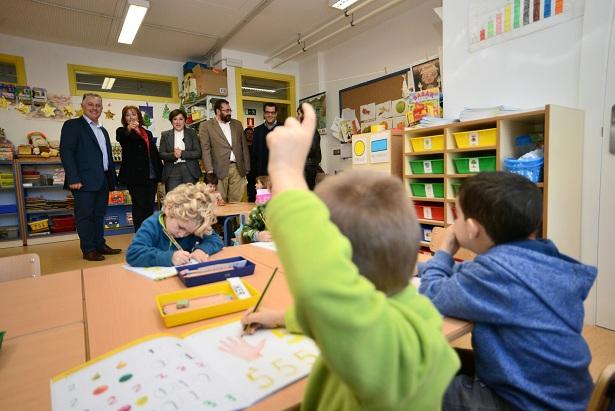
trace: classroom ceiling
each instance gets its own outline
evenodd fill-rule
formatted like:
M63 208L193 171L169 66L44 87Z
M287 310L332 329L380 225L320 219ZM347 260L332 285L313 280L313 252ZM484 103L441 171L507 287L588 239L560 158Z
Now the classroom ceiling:
M117 40L128 4L128 0L0 0L0 33L38 40L135 55L178 61L198 60L205 61L206 57L222 47L261 55L270 56L285 46L296 41L299 33L305 35L344 13L328 6L330 0L150 0L150 6L143 23L132 45L118 44ZM413 0L402 0L390 8L311 50L312 52L343 41L395 15L408 10L425 1ZM395 0L360 0L369 3L355 14L355 20ZM351 22L351 17L346 17L307 42L308 50L311 43ZM301 49L298 45L281 56L286 57ZM439 0L429 0L437 4Z

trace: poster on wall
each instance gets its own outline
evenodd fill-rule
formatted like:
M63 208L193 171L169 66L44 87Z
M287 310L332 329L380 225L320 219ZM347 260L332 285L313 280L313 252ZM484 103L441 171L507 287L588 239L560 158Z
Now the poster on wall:
M388 131L383 133L372 134L370 142L370 156L372 164L390 162L389 135Z
M153 110L153 106L150 106L147 102L146 105L141 105L139 106L139 110L141 111L143 118L144 125L148 130L152 132L153 135L156 135L155 131Z
M436 88L440 89L441 85L440 66L439 58L435 58L412 66L412 74L414 82L415 91L421 91Z
M306 102L312 105L316 113L317 123L317 127L318 131L321 136L326 135L327 128L326 119L326 93L322 92L299 100L299 104Z
M367 152L367 137L361 137L355 136L352 141L352 161L353 165L359 165L368 163Z
M470 0L468 22L468 37L469 51L471 52L536 32L567 21L583 14L584 0Z

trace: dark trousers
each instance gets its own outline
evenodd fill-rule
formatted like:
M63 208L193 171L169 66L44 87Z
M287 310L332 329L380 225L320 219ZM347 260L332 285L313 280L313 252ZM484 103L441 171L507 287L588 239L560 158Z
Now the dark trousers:
M247 188L248 202L254 202L256 198L256 186L255 188L256 180L256 176L251 172L247 174Z
M74 198L75 216L77 232L80 239L80 246L83 253L85 253L104 248L105 244L104 233L104 217L107 209L108 199L108 190L106 187L97 191L90 191L72 190Z
M304 170L304 176L307 184L310 190L313 190L316 184L316 177L318 169L317 165L306 164Z
M154 210L154 203L157 186L157 182L154 179L145 184L126 184L132 200L132 212L134 228L135 233L139 228L143 221L153 214Z
M170 172L165 183L165 189L166 193L170 192L176 187L181 184L186 183L196 183L198 180L198 178L194 178L190 173L185 163L181 163L177 164L173 164Z

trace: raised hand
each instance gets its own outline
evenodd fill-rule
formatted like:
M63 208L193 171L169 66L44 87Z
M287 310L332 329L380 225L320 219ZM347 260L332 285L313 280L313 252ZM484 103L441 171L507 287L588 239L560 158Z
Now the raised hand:
M304 103L302 107L305 115L302 123L291 117L287 118L283 126L277 127L267 135L267 142L269 149L268 171L272 181L273 194L289 189L307 189L303 173L306 158L313 138L316 122L316 115L311 105Z

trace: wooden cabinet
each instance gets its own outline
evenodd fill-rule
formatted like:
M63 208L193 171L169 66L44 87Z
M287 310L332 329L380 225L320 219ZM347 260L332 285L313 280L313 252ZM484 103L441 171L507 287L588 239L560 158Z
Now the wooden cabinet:
M542 181L536 184L543 190L543 215L542 236L553 240L562 252L575 258L580 258L582 158L584 119L584 111L552 105L548 105L543 109L420 129L407 129L404 134L404 152L403 156L404 180L409 196L415 203L424 236L423 246L429 246L429 233L434 226L446 226L452 223L456 192L463 180L479 171L504 170L504 159L515 156L515 137L526 134L542 134L544 138L544 169Z

